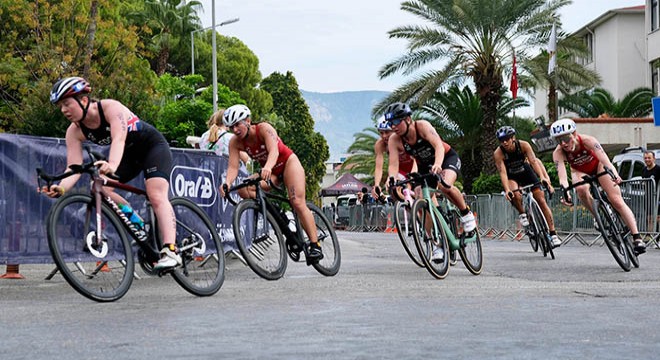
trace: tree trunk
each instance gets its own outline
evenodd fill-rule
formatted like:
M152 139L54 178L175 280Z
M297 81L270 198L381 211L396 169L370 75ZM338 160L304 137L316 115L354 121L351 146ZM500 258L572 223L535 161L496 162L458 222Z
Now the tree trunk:
M157 60L157 67L156 72L158 76L160 76L164 74L167 68L167 66L169 55L169 48L165 47L162 47L159 52L159 54Z
M555 85L553 81L550 81L550 86L548 92L548 121L547 125L549 125L558 120L558 116L557 105L557 93Z
M97 0L93 0L90 5L89 22L86 35L86 41L84 62L83 75L84 78L88 79L90 74L91 64L91 60L93 55L94 49L94 42L97 25L98 2Z
M481 153L481 148L475 148L468 151L463 152L459 155L462 161L461 170L462 175L463 189L466 194L471 194L474 180L479 177L482 165L480 161L477 160Z

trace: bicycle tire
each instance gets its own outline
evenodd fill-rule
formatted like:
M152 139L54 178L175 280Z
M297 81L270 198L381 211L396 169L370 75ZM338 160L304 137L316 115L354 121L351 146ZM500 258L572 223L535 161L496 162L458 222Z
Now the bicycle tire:
M182 260L182 266L175 268L172 275L176 282L189 293L199 296L210 296L218 292L224 283L225 273L225 260L223 247L219 236L214 226L208 216L198 205L186 198L180 197L174 197L170 201L176 217L176 241Z
M287 267L287 252L284 237L278 223L270 212L265 213L268 226L265 233L261 206L253 199L244 199L237 204L233 216L233 231L236 244L247 265L259 276L267 280L277 280L283 276Z
M555 259L555 257L551 240L551 237L549 233L549 227L546 219L540 208L540 205L536 201L532 201L532 211L534 215L533 219L536 225L538 231L538 235L537 239L542 243L544 256L546 256L549 254L552 259Z
M594 207L597 212L596 218L600 231L603 236L604 241L617 263L623 270L627 272L631 270L631 262L628 253L628 249L623 240L620 233L617 230L615 221L611 214L607 204L596 200L594 203ZM613 208L611 211L614 212Z
M104 239L100 247L95 245L96 215L96 201L89 193L70 192L59 199L53 206L47 218L47 235L50 252L57 267L64 278L78 293L92 300L100 302L109 302L118 300L126 294L132 283L134 272L134 260L131 245L127 237L122 223L115 212L104 202L101 206L101 223Z
M434 224L427 224L431 216L436 216L434 212L430 210L428 201L424 199L417 199L413 204L412 210L415 215L415 219L413 223L413 234L415 241L416 247L421 258L424 263L425 267L432 276L438 279L443 279L447 276L449 269L449 248L447 238L441 225L441 220L436 217L438 228L438 235L434 232L430 236L426 236L426 227L432 228ZM443 257L442 261L436 262L431 260L433 246L442 248L443 252Z
M639 268L639 264L640 265L638 256L635 252L632 243L632 238L631 233L627 226L623 221L618 213L619 212L614 211L614 215L616 219L618 225L618 229L627 247L631 263L635 268Z
M413 234L412 216L411 207L407 202L397 202L395 209L395 224L398 236L406 253L415 264L420 267L424 267L425 266L415 247L415 242Z
M533 227L533 221L530 221L534 218L533 217L528 210L527 214L527 218L529 222L530 220L529 224L526 231L532 248L534 252L538 252L539 248L538 236L538 232L536 228Z
M317 233L317 238L324 254L323 259L311 265L321 274L325 276L333 276L337 274L341 265L341 254L340 247L336 233L332 225L321 209L311 202L307 202L308 207L312 213L316 225ZM307 235L305 232L305 241L308 242Z
M483 268L483 251L479 231L474 230L472 237L465 237L465 233L461 234L459 241L460 241L459 248L459 254L467 270L474 275L480 275Z

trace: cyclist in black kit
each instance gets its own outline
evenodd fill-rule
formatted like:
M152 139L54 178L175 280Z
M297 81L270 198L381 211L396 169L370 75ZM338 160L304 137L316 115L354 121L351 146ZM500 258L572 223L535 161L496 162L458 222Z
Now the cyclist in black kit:
M101 174L113 174L119 177L119 181L128 182L143 172L145 179L145 188L158 221L158 225L163 245L160 261L153 266L156 271L181 265L181 259L175 246L175 215L168 198L169 178L172 167L172 156L168 143L161 133L151 125L141 120L124 105L114 99L96 100L90 98L91 86L86 80L80 77L70 77L59 80L54 84L50 93L50 101L57 106L71 123L66 131L67 165L81 164L83 160L82 143L87 140L100 145L111 146L107 161L98 161L97 165ZM39 189L51 198L61 196L75 185L81 175L73 175L48 188ZM109 188L105 188L117 204L128 204L128 202Z
M408 104L397 102L388 106L385 113L385 117L394 132L390 137L388 145L390 157L388 171L389 177L396 178L399 172L399 152L404 151L415 158L419 173L434 173L441 177L450 188L439 186L439 188L452 203L456 205L460 212L464 230L469 233L477 228L475 218L458 188L453 185L460 173L461 163L458 155L449 144L445 143L430 123L424 120L413 121L411 117L412 112ZM442 261L443 252L434 249L431 259L435 261ZM438 187L438 180L428 185Z
M493 153L495 164L499 172L506 199L511 202L518 212L521 225L527 227L529 223L522 204L522 195L518 192L511 191L527 185L537 185L532 188L532 193L547 221L553 247L561 246L561 241L557 235L551 210L547 204L544 194L541 188L541 182L545 182L551 189L550 181L541 162L537 159L531 145L527 142L515 138L516 130L510 126L503 126L497 130L496 135L501 144Z

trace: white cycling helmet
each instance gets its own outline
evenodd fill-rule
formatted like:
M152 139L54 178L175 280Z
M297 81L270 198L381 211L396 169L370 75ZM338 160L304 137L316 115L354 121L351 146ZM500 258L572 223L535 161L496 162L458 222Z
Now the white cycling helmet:
M568 118L563 118L553 123L550 128L550 135L553 137L559 137L568 134L573 134L576 130L576 124L572 119Z
M225 110L223 117L223 121L226 126L229 127L233 126L237 123L246 119L250 117L251 115L250 109L247 106L240 104L234 105Z
M377 120L377 124L376 126L378 131L392 131L392 129L388 121L386 120L384 115Z

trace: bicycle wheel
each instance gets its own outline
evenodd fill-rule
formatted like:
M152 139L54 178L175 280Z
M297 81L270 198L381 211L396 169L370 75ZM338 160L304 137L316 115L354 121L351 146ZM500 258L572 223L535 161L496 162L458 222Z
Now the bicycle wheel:
M537 230L533 225L533 220L528 226L527 231L526 231L532 248L534 252L538 252L539 248L538 236L538 232ZM528 212L527 215L528 221L532 220L533 216Z
M533 220L536 225L538 231L538 235L537 239L542 243L544 256L550 255L552 259L555 259L551 239L549 232L549 227L546 220L544 215L541 210L540 207L536 201L532 201L531 208L533 215Z
M224 280L225 259L223 248L218 234L206 213L198 206L188 199L180 197L170 199L176 218L176 241L182 260L182 266L175 268L172 275L177 283L187 291L198 296L209 296L214 294L222 287Z
M415 247L415 242L413 234L413 227L412 222L413 218L410 205L406 202L397 202L395 209L395 223L398 236L405 251L412 261L421 268L425 266Z
M323 213L321 209L309 201L307 205L313 215L316 226L318 240L323 252L323 259L311 265L320 273L325 276L333 276L337 274L340 268L341 262L341 252L337 236L331 223ZM307 234L305 233L305 242L308 242Z
M640 262L639 264L639 259L637 255L634 250L632 243L632 237L630 231L621 218L621 217L615 210L614 215L616 219L617 227L626 246L628 254L630 258L631 263L635 268L639 268Z
M631 270L631 264L630 257L628 253L628 249L623 240L620 233L617 229L616 223L613 217L614 210L609 208L609 205L599 201L594 201L594 208L597 209L597 214L596 219L600 229L600 231L606 244L619 266L626 272Z
M472 237L465 237L465 233L461 234L459 241L459 253L467 269L474 275L478 275L481 273L483 266L483 259L482 246L480 238L479 231L474 231ZM459 215L457 212L455 216Z
M259 276L267 280L277 280L283 276L287 267L287 253L284 238L280 228L272 214L268 211L264 222L261 206L254 199L244 199L237 205L233 215L233 228L236 244L249 267Z
M431 275L438 279L442 279L447 276L449 269L449 249L446 236L444 230L441 225L441 221L429 207L427 200L423 199L417 199L413 204L412 212L416 215L413 224L413 233L416 247L425 266ZM434 261L430 259L433 251L439 247L443 253L443 258L439 261ZM434 231L431 216L435 216L438 232Z
M97 241L97 231L96 207L94 198L86 193L71 192L62 197L55 203L48 216L47 223L47 233L49 248L54 261L63 277L74 289L87 298L101 302L116 301L126 294L133 280L134 268L134 260L130 243L124 231L123 225L112 209L106 203L102 203L100 223L103 239Z

